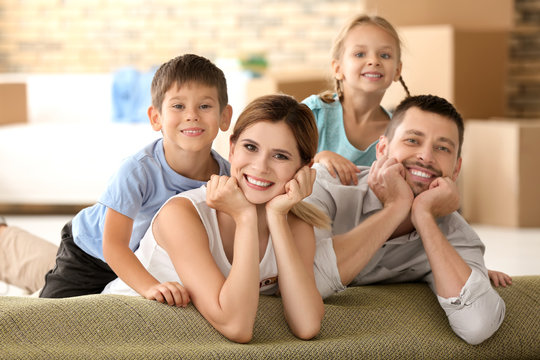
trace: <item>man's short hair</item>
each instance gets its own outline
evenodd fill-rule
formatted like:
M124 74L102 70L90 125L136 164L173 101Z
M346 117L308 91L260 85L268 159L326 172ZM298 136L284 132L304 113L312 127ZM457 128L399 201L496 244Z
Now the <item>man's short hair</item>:
M445 99L434 95L419 95L417 96L411 96L406 98L397 106L387 127L384 135L391 141L394 135L396 129L401 123L407 110L413 107L415 107L423 111L434 113L452 120L456 125L458 129L459 143L457 155L459 158L461 155L461 151L464 135L464 125L463 118L452 104Z
M165 94L169 90L174 83L179 87L189 82L195 82L209 86L217 89L220 108L222 111L228 104L227 86L224 74L218 67L209 60L201 56L193 54L186 54L172 59L161 65L154 75L151 86L152 106L161 113L161 109Z

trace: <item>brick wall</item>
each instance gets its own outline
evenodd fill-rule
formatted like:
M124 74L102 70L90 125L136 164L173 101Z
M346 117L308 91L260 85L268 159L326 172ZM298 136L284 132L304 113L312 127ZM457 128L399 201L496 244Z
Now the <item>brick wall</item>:
M510 64L508 86L507 90L508 100L508 111L510 117L525 118L533 118L540 119L540 0L515 0L515 27L511 35L509 60Z
M330 45L335 34L348 15L364 11L363 1L353 0L199 0L27 0L3 0L0 4L0 72L108 72L122 66L130 65L145 70L182 53L192 52L214 59L218 57L236 57L249 52L266 52L273 68L278 70L287 67L303 67L328 70Z

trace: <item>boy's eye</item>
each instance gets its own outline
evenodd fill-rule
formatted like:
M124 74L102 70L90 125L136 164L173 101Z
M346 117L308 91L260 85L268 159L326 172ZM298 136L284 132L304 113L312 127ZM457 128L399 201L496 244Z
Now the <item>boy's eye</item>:
M202 109L210 109L212 106L208 104L204 104L199 107Z
M391 57L391 55L387 53L382 53L381 56L383 59L390 59Z

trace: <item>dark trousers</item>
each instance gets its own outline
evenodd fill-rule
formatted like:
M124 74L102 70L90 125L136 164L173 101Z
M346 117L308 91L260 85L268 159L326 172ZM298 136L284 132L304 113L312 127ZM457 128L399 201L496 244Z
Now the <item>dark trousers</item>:
M81 249L74 243L70 221L62 229L61 235L62 239L57 253L55 267L45 275L45 285L39 295L42 298L59 298L101 293L106 285L117 277L110 267L103 261L88 254Z

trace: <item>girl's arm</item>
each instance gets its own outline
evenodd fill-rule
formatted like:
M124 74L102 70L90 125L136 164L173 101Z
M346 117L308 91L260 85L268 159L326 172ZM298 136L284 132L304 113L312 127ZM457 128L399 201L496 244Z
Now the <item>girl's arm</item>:
M231 215L236 223L232 267L226 279L216 264L209 248L208 234L196 210L188 199L180 198L174 199L165 205L154 221L153 231L157 241L168 253L194 305L205 318L221 333L232 341L247 342L251 340L259 298L259 253L257 237L257 218L255 208L246 201L239 189L234 178L212 176L207 186L207 202L213 207L220 209Z
M267 204L267 220L273 243L278 269L278 282L284 308L284 314L293 334L302 339L311 339L319 333L322 319L324 315L324 304L316 286L313 270L313 265L315 250L315 239L313 227L289 212L290 207L311 193L311 189L315 176L315 171L305 167L298 172L294 179L289 182L286 187L286 194L277 197Z

